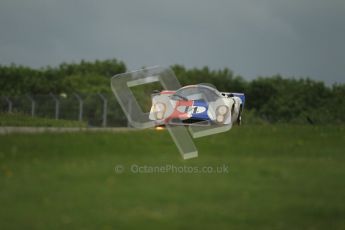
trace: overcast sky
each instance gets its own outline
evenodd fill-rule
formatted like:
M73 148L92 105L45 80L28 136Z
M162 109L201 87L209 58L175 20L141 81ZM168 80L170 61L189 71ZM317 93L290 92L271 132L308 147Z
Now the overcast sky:
M0 64L4 65L14 63L37 67L49 65L55 66L63 62L112 58L123 60L131 70L145 66L182 64L188 67L201 67L206 65L213 69L227 67L249 80L259 75L271 75L279 73L285 76L308 77L324 81L328 84L336 82L345 82L345 0L194 0L77 0L0 0Z

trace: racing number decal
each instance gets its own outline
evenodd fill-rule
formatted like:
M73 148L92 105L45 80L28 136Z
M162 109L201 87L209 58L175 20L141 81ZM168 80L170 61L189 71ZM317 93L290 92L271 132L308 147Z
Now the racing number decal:
M206 108L202 106L191 106L192 114L197 114L202 113L206 111Z
M198 109L198 107L194 107L193 113L197 113Z
M177 110L182 113L191 114L189 115L196 114L202 113L206 111L206 108L202 106L178 106Z

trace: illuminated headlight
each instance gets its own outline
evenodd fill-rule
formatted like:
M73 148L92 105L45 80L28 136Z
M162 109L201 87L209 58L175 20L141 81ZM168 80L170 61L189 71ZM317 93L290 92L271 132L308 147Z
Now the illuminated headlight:
M158 102L160 103L156 103L154 106L154 111L156 119L160 120L164 118L164 113L165 115L166 108L165 104Z
M222 105L217 108L217 112L221 115L225 115L228 111L228 107L224 105Z

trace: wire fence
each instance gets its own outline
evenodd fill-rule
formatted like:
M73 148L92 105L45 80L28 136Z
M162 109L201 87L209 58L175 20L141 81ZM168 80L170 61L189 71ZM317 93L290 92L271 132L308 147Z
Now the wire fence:
M47 95L32 95L10 96L1 96L1 103L0 112L5 113L20 113L35 117L70 120L77 120L86 122L89 127L123 127L128 125L127 120L120 106L115 98L113 94L87 94L73 93L68 95L64 94L58 95L51 93Z

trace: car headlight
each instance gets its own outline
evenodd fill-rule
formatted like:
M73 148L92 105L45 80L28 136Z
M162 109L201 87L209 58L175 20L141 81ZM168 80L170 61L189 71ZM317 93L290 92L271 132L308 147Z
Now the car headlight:
M224 105L220 105L222 106L217 107L217 111L219 114L224 116L228 111L228 107Z
M156 112L163 111L165 110L165 105L166 104L159 102L155 104L154 107Z
M216 112L216 120L219 124L220 123L224 122L225 118L225 116L228 112L228 110L229 110L227 106L223 105L221 105L217 107Z
M222 115L218 115L216 119L218 123L219 122L220 123L224 121L224 116Z
M155 104L154 105L154 110L155 118L159 120L160 120L164 118L165 110L166 112L166 107L164 103L159 102Z

